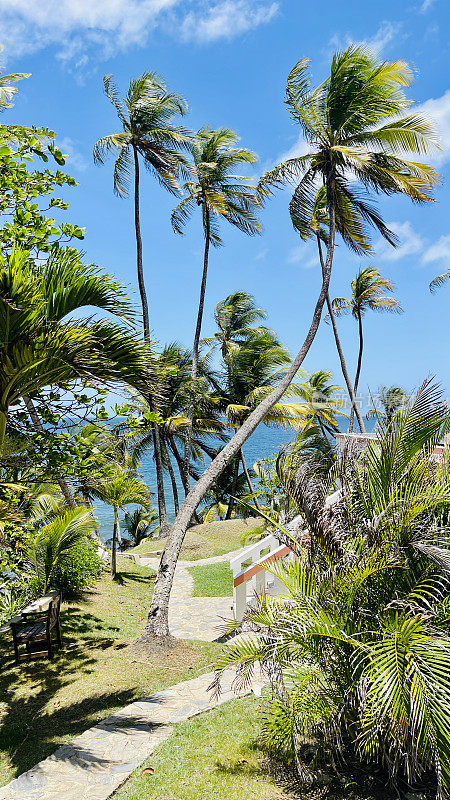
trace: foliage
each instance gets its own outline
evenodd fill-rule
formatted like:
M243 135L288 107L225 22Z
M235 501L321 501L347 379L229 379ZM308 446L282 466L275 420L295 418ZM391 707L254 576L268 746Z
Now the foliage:
M68 551L64 558L59 561L52 575L51 584L52 588L59 590L64 598L72 598L78 595L84 590L90 588L100 576L104 567L102 560L98 553L98 544L91 538L85 537Z
M64 581L61 572L64 568L65 560L72 555L75 547L79 547L95 529L95 522L90 511L85 507L81 506L73 509L68 509L58 514L48 523L41 528L30 543L26 555L30 567L34 575L37 592L44 593L55 584L57 571L59 570L60 579ZM76 569L72 565L72 572Z
M450 416L435 387L427 383L407 409L397 411L389 425L380 424L377 438L357 460L349 454L338 463L331 452L327 458L304 449L287 452L278 464L280 478L308 526L310 541L308 549L296 547L298 560L270 570L286 584L286 599L262 596L256 609L247 613L246 620L255 632L251 638L228 647L219 661L219 670L238 665L237 687L247 682L258 660L270 676L275 698L269 705L263 733L268 744L295 761L303 777L315 765L308 762L306 743L315 742L314 750L334 763L352 753L364 761L381 766L395 785L402 780L413 786L428 772L434 772L437 796L447 795L450 784L449 754L450 742L450 687L447 666L450 650L448 630L448 574L450 567L450 533L446 521L450 495L448 462L437 463L432 456L433 447L450 427Z
M141 507L136 509L132 512L126 512L124 519L124 528L127 532L133 542L133 546L137 546L140 542L146 538L153 537L159 529L158 518L158 514L155 508L146 509Z
M381 418L384 424L389 424L397 411L407 405L408 399L408 395L403 388L396 386L386 387L388 386L381 386L378 391L375 400L375 407L367 412L367 418Z

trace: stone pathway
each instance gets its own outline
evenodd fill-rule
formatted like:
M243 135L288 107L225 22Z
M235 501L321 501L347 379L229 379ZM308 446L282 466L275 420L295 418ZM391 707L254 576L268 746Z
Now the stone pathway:
M71 743L58 748L55 753L0 789L0 800L105 800L124 783L131 773L151 755L157 746L171 735L173 725L236 697L232 687L234 672L229 670L224 677L221 696L217 701L213 700L208 689L213 677L213 672L183 682L129 705L73 739ZM194 562L182 562L178 564L170 604L170 628L175 637L211 641L218 637L219 617L231 617L231 598L192 598L193 580L185 564L208 563L227 560L230 554L226 556ZM259 696L261 689L261 679L256 677L254 683L242 695L253 691ZM154 559L144 559L152 568L159 563Z

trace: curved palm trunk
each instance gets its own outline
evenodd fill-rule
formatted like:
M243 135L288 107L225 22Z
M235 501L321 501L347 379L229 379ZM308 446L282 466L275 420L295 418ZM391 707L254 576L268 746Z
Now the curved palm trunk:
M225 520L230 520L234 507L239 474L240 454L240 450L235 458L234 463L231 492L227 510Z
M114 505L114 517L113 536L112 543L111 566L111 577L114 579L116 576L116 556L117 540L119 532L118 510Z
M184 501L170 533L166 547L161 558L145 631L140 640L145 643L146 639L151 639L155 636L168 639L169 635L168 605L177 561L187 528L193 513L216 479L235 456L272 407L283 395L299 369L308 353L316 335L322 315L323 308L329 288L335 243L335 199L334 180L332 174L328 180L327 190L329 213L329 237L326 259L323 272L321 289L316 303L308 332L301 348L285 376L273 390L251 413L237 432L212 461Z
M329 294L327 291L326 302L333 330L337 350L341 365L341 369L348 391L352 407L350 422L351 426L348 430L352 430L352 421L355 412L361 432L365 432L365 428L361 413L356 400L356 385L354 389L348 371L338 332L336 320ZM320 239L317 237L319 253L322 270L324 270L323 254Z
M363 335L362 318L360 313L358 316L359 342L359 347L357 367L355 378L354 388L355 396L358 387L361 369L364 343L363 339ZM349 431L353 431L353 426L354 418L352 409L352 413L350 417L350 422Z
M41 421L32 401L28 396L23 396L23 400L28 413L36 431L43 434L44 430ZM74 509L76 505L72 492L64 476L60 474L56 474L56 480L59 486L69 508Z
M252 484L250 475L248 471L242 447L241 446L240 452L240 456L244 472L246 479L250 492L253 496L256 508L261 512L261 508L257 498Z
M163 443L167 465L167 467L171 481L174 504L175 513L177 516L179 509L179 504L178 489L175 475L169 453L165 443Z
M200 340L206 288L207 276L209 259L210 237L210 225L209 210L206 202L204 205L204 235L205 239L204 250L203 269L196 326L193 345L193 351L191 377L194 382L197 377L198 373L198 367L199 345ZM194 411L194 399L192 399L188 411L188 416L189 422L186 432L184 460L184 471L185 479L183 483L188 494L190 489L189 470L189 465L191 453L192 431L192 423Z
M134 213L137 260L137 270L138 284L142 307L144 335L145 341L150 342L150 326L148 304L143 269L142 242L140 223L140 189L139 184L140 180L139 161L137 148L133 145L134 166L135 170L134 193ZM159 430L157 424L152 422L152 435L154 448L157 484L158 506L160 525L160 536L166 536L170 528L168 521L165 502L164 477ZM151 410L155 410L152 397L149 393L149 403Z

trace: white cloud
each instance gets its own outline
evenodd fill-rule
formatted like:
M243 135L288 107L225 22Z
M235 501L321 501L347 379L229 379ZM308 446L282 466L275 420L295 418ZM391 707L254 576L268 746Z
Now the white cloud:
M62 153L66 156L66 164L68 169L72 168L83 172L87 169L88 163L73 141L70 137L64 137L57 140L57 144Z
M304 269L309 269L319 265L320 261L316 250L305 244L301 244L292 248L289 253L287 259L287 264L299 264Z
M212 41L222 38L230 39L271 20L278 11L279 3L265 0L185 0L0 0L1 29L0 40L4 44L6 57L16 57L56 45L58 58L79 70L85 70L91 62L106 59L133 46L143 46L153 30L160 26L169 34L197 41Z
M422 263L428 263L438 261L446 261L450 268L450 235L443 235L432 245L426 249L422 257Z
M181 28L181 35L186 40L192 40L200 42L211 42L221 38L229 39L256 27L269 22L274 18L279 9L279 2L264 3L253 0L222 0L204 9L189 12L184 19Z
M356 41L354 36L348 33L344 35L334 35L329 42L329 47L332 52L344 49L348 47L352 44L364 45L370 48L375 54L379 55L385 47L398 36L402 27L401 23L398 23L386 20L382 22L373 36L360 41ZM329 49L326 56L329 57Z
M416 233L409 221L401 223L395 222L389 222L388 226L398 237L400 241L398 246L394 248L385 240L381 239L377 242L376 249L376 254L380 259L388 261L396 261L408 256L415 255L421 252L424 246L424 241L420 235Z
M450 159L450 88L441 97L428 100L414 107L414 112L426 116L434 123L442 151L435 150L430 156L425 159L431 161L438 166L443 164Z
M422 13L426 13L427 10L433 5L434 1L435 0L424 0L420 8L420 12Z

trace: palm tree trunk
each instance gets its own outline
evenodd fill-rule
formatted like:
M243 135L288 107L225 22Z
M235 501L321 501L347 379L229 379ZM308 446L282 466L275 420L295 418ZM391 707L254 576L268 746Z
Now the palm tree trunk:
M8 410L1 410L0 413L0 457L3 453L7 422Z
M226 514L225 520L229 520L231 517L234 508L237 485L239 475L240 451L236 456L234 461L234 465L232 483L230 497Z
M150 341L150 328L148 304L144 278L143 267L142 242L140 223L140 189L139 185L140 177L138 152L136 146L133 145L134 164L135 170L134 179L134 214L136 243L137 261L137 270L138 284L142 307L144 336L146 341Z
M204 203L204 248L203 269L201 285L196 326L193 345L192 365L191 376L193 383L196 379L198 374L198 366L199 346L204 308L209 258L210 238L210 220L208 207L203 197ZM189 473L189 465L191 453L192 431L192 423L194 412L194 398L192 397L188 411L188 417L189 421L186 432L184 460L184 469L185 479L184 483L185 489L189 493L190 484Z
M32 401L30 397L24 395L23 400L28 413L36 431L40 433L45 433L43 426ZM69 508L74 509L76 505L72 492L64 476L58 473L56 476L56 480L59 486Z
M340 361L342 373L346 384L352 405L351 420L356 412L356 414L361 432L365 432L365 428L361 413L356 400L356 388L354 389L348 373L347 367L338 332L336 320L329 294L327 291L326 302L328 311L332 325L336 346ZM317 237L322 272L324 268L323 256L320 238Z
M241 446L240 452L240 456L242 463L244 472L249 489L254 498L255 505L258 510L261 511L261 507L255 493L247 467L242 447Z
M144 338L146 342L150 343L150 327L148 303L143 270L142 239L140 225L140 189L139 184L140 178L138 149L133 145L134 164L135 170L134 195L134 213L137 260L137 272L139 291L141 300L143 319ZM165 502L164 479L159 431L157 424L152 422L152 435L154 448L157 485L158 505L160 524L160 536L166 536L170 528L168 521ZM153 399L149 393L149 404L151 411L155 410Z
M169 444L172 451L175 457L179 471L181 480L186 494L188 494L188 492L185 481L184 462L180 454L173 438L170 434L169 436Z
M179 510L179 504L178 489L175 475L169 453L164 442L164 448L168 470L172 486L172 491L173 495L174 503L175 514L177 515Z
M118 511L116 507L114 507L114 517L113 536L112 543L111 566L111 577L114 579L116 576L116 553L117 539L119 527L118 516Z
M310 349L315 337L321 320L323 308L329 288L335 244L335 194L334 177L332 173L328 179L327 194L329 213L329 236L326 259L322 277L322 285L316 303L308 332L301 348L284 377L268 396L254 409L237 432L212 461L184 501L177 516L161 558L145 631L139 640L144 643L154 637L169 640L168 607L176 564L186 531L193 513L216 479L223 471L274 405L283 395L301 366Z
M355 396L358 388L361 369L363 352L364 343L363 338L363 334L362 319L361 314L358 314L359 343L359 347L357 367L355 378L354 389ZM353 424L354 420L353 409L350 418L349 432L353 431Z

